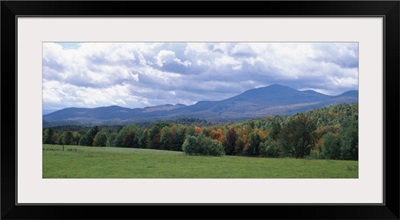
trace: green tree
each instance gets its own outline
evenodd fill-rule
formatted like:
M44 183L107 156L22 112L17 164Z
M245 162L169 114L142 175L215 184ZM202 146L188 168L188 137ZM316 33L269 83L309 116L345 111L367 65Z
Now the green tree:
M86 135L87 137L87 146L93 146L93 140L99 130L98 126L95 126L91 128L87 131Z
M235 146L236 142L238 138L238 136L234 128L232 127L226 132L225 137L226 141L224 142L225 146L225 153L228 155L234 155L236 153Z
M356 117L355 119L348 121L344 123L343 124L340 131L341 145L341 159L348 160L358 160L358 120Z
M271 125L270 131L269 133L270 137L274 140L277 140L279 133L281 129L280 124L276 122L272 122Z
M171 150L180 151L182 150L182 145L185 139L186 132L184 131L186 130L185 127L181 126L178 126L175 133L174 131L172 135L173 137L172 142L172 146ZM173 129L173 127L170 128Z
M220 156L224 155L224 149L221 143L215 140L212 140L207 137L203 134L198 135L200 136L192 136L188 135L185 140L182 146L182 149L186 154L191 155L197 155L216 156Z
M315 140L314 136L314 132L316 128L315 122L307 117L303 114L298 114L293 118L285 125L283 127L279 135L279 143L281 147L281 152L284 157L288 157L303 158L309 154L314 145Z
M64 145L64 139L62 134L60 135L59 135L56 141L56 144L59 145Z
M74 143L73 135L71 131L65 131L67 132L63 132L62 139L63 137L63 143L66 145L73 145Z
M167 150L169 149L172 141L170 137L169 129L168 127L164 127L161 129L160 140L160 149Z
M243 152L245 145L245 141L244 143L243 137L241 137L239 136L235 142L235 154L237 155L241 155Z
M79 145L82 146L90 146L89 143L89 139L87 134L83 134L85 135L82 135L79 141Z
M193 136L195 136L195 127L194 126L190 126L190 128L189 126L186 132L186 135Z
M53 144L55 143L54 136L54 130L52 128L49 128L45 129L45 130L43 134L43 143L46 144Z
M114 146L121 147L139 147L136 145L138 144L134 142L138 140L134 137L136 137L136 133L137 127L134 125L129 125L127 126L122 128L118 133L114 141Z
M160 149L160 129L159 125L156 124L151 127L148 132L148 148L156 149Z
M275 141L271 138L266 138L268 139L264 142L261 142L259 148L260 146L260 155L264 157L276 158L280 156L280 150L278 145L276 141Z
M142 129L138 129L135 137L136 139L136 143L137 141L138 148L146 148L147 133L146 130Z
M330 132L322 136L322 150L321 155L323 158L330 159L340 159L341 155L341 141L339 137L331 132Z
M103 130L99 132L98 132L94 138L93 142L93 146L106 146L107 142L107 135L105 131Z
M207 137L210 137L211 135L211 133L212 129L208 127L204 127L203 129L202 127L201 134L202 134Z
M117 145L115 145L115 141L117 134L117 132L112 132L107 135L107 140L106 145L107 147L112 146L113 146L113 147Z
M77 131L73 131L75 132L72 132L73 136L73 145L78 145L79 143L80 138L81 134Z
M244 151L245 155L252 156L256 156L260 155L260 151L259 146L261 142L261 138L258 132L258 129L254 129L249 135L248 144L249 145L247 149Z

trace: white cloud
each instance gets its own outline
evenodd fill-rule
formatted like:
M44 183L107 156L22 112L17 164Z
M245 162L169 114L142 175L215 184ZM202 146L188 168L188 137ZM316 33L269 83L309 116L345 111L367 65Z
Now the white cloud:
M167 50L161 50L156 57L156 62L159 67L163 67L165 63L166 64L172 63L174 62L181 65L186 66L186 67L191 65L191 62L189 61L183 61L176 57L175 52Z
M336 86L349 87L353 87L358 85L358 80L354 78L350 77L343 77L341 78L337 77L333 77L330 79L332 83Z
M218 67L225 67L230 66L231 69L236 70L240 70L242 66L242 62L241 61L234 58L235 57L225 56L225 55L215 59L214 63L218 69Z
M184 54L188 56L192 55L190 54L195 54L208 53L210 52L209 48L209 44L207 43L189 43L191 44L187 44Z
M357 89L358 83L358 45L354 43L163 43L82 43L69 47L65 44L49 43L43 43L43 100L44 108L83 107L91 107L113 105L119 105L127 107L141 107L160 104L174 103L192 104L201 100L216 100L226 98L245 90L275 83L286 85L297 89L306 88L313 88L317 91L322 91L327 94L337 94L353 89Z
M158 54L156 58L157 62L157 65L161 67L166 63L168 63L174 61L175 58L176 60L175 53L176 52L165 50L161 50Z
M74 107L88 107L105 106L122 104L134 107L136 106L136 102L140 101L142 102L144 101L142 97L137 97L131 94L132 87L128 84L122 85L117 85L107 88L103 88L81 87L57 81L51 81L43 80L43 97L44 107L49 109L53 108Z
M234 55L238 55L247 56L252 55L254 54L253 50L251 46L251 44L241 43L237 43L239 44L235 44L231 50L230 53Z

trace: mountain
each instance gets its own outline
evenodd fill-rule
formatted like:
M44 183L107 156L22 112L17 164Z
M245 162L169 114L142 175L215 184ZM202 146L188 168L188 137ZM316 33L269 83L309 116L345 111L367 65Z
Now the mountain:
M224 100L216 101L200 101L193 105L188 106L180 104L172 105L171 104L141 108L136 108L132 109L117 106L113 106L94 108L66 108L43 116L44 124L49 126L52 124L83 124L87 123L96 124L127 124L135 122L140 122L162 120L167 120L181 118L197 118L215 121L234 121L270 115L275 115L292 114L331 105L343 103L358 103L358 91L349 91L337 96L331 96L322 94L312 90L301 91L285 86L275 84L269 86L248 90L236 96Z

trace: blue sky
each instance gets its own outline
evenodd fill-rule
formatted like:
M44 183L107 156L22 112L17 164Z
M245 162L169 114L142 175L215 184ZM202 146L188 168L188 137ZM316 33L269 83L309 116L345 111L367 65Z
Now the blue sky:
M133 108L166 104L175 104L180 103L189 105L204 100L219 100L231 97L249 89L267 86L273 84L281 84L300 90L311 89L329 95L336 95L346 91L358 89L358 43L352 43L189 43L90 43L64 42L52 43L43 43L43 109L60 109L68 107L94 107L116 105Z

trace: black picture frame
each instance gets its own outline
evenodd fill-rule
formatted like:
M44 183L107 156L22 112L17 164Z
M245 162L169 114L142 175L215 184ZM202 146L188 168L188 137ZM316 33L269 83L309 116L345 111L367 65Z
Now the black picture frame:
M199 2L179 1L174 2L105 1L1 1L1 132L1 219L138 219L242 219L351 219L399 219L399 79L399 41L399 21L400 1L394 1L291 1L217 2L203 1ZM35 17L57 16L76 17L132 16L155 17L165 16L184 17L201 17L205 16L220 17L261 17L265 16L290 17L296 16L305 17L361 17L365 16L374 17L383 17L384 23L384 97L384 203L371 205L365 204L352 204L335 205L313 204L268 205L262 204L182 204L130 205L120 204L116 205L96 204L80 205L76 204L66 205L22 205L16 203L16 168L17 108L17 44L16 39L17 35L16 22L17 18L22 16ZM155 13L161 9L164 10L162 14Z

